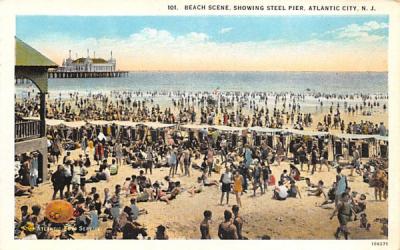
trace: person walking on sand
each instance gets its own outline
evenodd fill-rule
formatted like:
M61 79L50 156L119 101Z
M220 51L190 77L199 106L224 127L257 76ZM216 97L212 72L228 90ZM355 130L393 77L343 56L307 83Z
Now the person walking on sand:
M239 171L235 171L233 179L233 190L236 196L237 203L241 208L242 206L241 199L240 197L243 191L243 179L242 175L239 174Z
M337 229L335 234L334 234L336 239L340 239L340 235L341 231L344 235L344 237L347 241L349 233L347 227L347 223L352 220L351 219L352 215L355 214L355 213L351 204L351 202L349 194L345 193L344 192L341 196L341 201L339 201L337 205L330 218L332 220L333 217L338 213L337 217L338 215L339 226Z
M352 147L353 151L353 161L351 167L351 172L349 176L353 176L353 174L354 168L355 168L357 172L361 173L359 169L360 167L360 153L357 147L354 146Z
M204 216L204 218L200 225L201 239L211 239L210 232L210 227L209 223L211 220L212 216L212 212L208 210L205 210L203 214Z
M342 169L341 168L337 168L336 183L336 190L335 205L337 206L342 194L345 192L348 186L347 177L341 173Z
M261 190L261 194L265 193L264 192L262 183L261 178L262 172L258 159L256 159L252 162L256 165L255 166L252 172L253 186L253 197L256 197L256 191L259 187Z
M318 159L318 153L317 146L315 145L313 145L311 155L311 163L312 167L311 174L312 176L316 170L316 166Z
M169 175L170 176L174 177L174 176L176 173L175 166L176 168L177 160L177 156L174 149L171 149L170 152L168 163L170 168Z
M64 169L63 165L58 165L57 170L53 173L51 177L51 182L52 180L54 190L52 198L54 200L56 197L57 192L60 192L60 199L63 199L63 193L65 185L65 180L66 178L64 173Z
M221 184L222 182L221 190L222 192L220 201L220 205L222 205L222 202L225 194L226 192L226 204L229 204L229 194L231 190L232 177L232 173L230 171L229 167L227 167L225 173L222 174L220 180Z

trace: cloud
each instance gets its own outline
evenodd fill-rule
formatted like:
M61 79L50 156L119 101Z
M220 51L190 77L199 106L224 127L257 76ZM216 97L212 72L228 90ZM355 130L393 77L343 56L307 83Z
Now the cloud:
M149 27L132 34L125 38L90 38L79 40L75 40L70 37L59 36L58 38L43 38L27 42L61 65L63 58L67 57L70 48L74 58L76 52L81 56L86 56L86 49L90 48L90 55L94 49L97 56L108 59L112 49L113 57L117 59L117 68L132 70L237 70L250 71L263 70L278 71L283 70L302 71L382 71L387 69L387 45L373 42L380 40L364 30L377 30L384 29L385 24L368 23L361 26L347 26L335 31L334 36L341 36L343 40L325 40L315 37L307 41L297 42L282 40L274 40L235 42L217 42L205 33L191 32L179 35L175 35L168 31ZM354 42L348 42L345 37L370 40L366 43Z
M218 33L221 34L229 33L229 32L233 30L233 28L231 27L226 27L221 29L220 29Z
M326 33L325 34L333 35L334 38L339 39L343 39L343 40L347 39L354 40L360 42L376 42L386 40L387 36L382 34L382 31L386 31L388 28L388 24L383 22L379 23L375 21L369 21L371 22L366 22L361 25L357 24L351 24L344 27L333 30Z

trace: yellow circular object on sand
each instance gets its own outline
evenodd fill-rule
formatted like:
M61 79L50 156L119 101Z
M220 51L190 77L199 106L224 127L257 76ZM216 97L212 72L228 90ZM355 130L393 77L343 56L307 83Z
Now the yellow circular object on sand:
M73 212L74 210L72 206L69 202L62 200L56 200L49 202L45 210L45 216L51 221L57 223L65 223L69 221L73 216Z

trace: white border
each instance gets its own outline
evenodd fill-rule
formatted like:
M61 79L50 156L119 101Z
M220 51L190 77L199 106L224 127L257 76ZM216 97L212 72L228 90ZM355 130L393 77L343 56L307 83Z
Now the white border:
M379 15L389 15L389 109L390 148L389 153L390 164L389 199L389 247L372 246L372 241L368 240L335 241L321 240L287 240L224 242L218 241L129 241L94 241L90 240L80 241L63 241L62 245L70 249L87 248L117 248L160 249L206 249L215 248L244 249L250 247L260 249L282 248L297 249L383 249L400 249L399 229L400 225L399 212L399 152L400 114L399 110L400 78L400 3L395 1L282 1L236 0L232 1L224 0L212 1L174 0L162 1L158 0L148 1L143 0L131 1L116 0L112 1L44 0L18 1L0 0L0 111L1 118L0 137L2 142L0 146L0 188L1 192L0 213L0 249L55 249L60 247L60 241L13 241L13 222L14 208L13 187L13 162L14 140L13 130L14 90L14 77L15 15L22 15L154 15L297 15L301 13L291 12L285 12L239 11L235 12L215 11L206 11L188 12L179 7L185 4L237 4L241 3L255 5L261 4L278 5L303 4L332 5L374 5L377 10L374 14ZM316 12L305 12L301 14L314 15L369 15L372 13ZM171 12L167 10L167 4L176 4L180 10Z

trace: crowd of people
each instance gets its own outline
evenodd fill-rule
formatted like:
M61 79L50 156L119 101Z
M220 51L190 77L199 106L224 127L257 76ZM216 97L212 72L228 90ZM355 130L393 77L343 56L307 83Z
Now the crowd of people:
M262 137L260 142L256 144L255 134L242 135L234 142L234 134L215 131L197 132L190 130L186 133L172 129L153 137L151 129L143 128L143 132L128 133L129 129L105 126L89 126L69 133L75 133L72 150L78 150L78 157L73 159L66 143L63 128L53 128L48 130L49 140L49 163L57 167L50 177L54 190L52 199L62 199L71 203L75 210L73 223L80 234L97 229L103 221L112 221L112 226L104 238L118 238L131 239L148 238L144 227L135 220L147 211L138 208L137 203L144 202L164 202L168 204L185 192L189 193L192 197L213 187L220 187L221 193L220 206L224 203L229 204L229 195L233 194L236 199L233 214L229 211L225 211L224 216L225 220L218 229L218 236L222 239L243 239L238 225L238 209L243 206L241 200L242 194L252 191L254 197L265 194L269 188L272 192L272 198L281 201L291 198L303 198L307 196L324 197L321 206L335 202L340 224L337 234L337 238L341 232L346 239L348 235L346 224L350 219L344 216L352 209L361 206L356 214L365 213L365 195L352 193L345 176L341 172L342 168L328 161L328 149L326 141L319 145L319 140L313 140L310 150L305 137L297 137L290 144L283 135L277 136L275 145L268 145L267 137ZM358 148L354 148L349 167L363 177L364 181L376 187L376 199L387 198L387 175L384 163L376 161L361 165ZM16 174L16 185L28 187L29 196L37 185L33 155L22 155L19 162L22 166ZM86 189L86 183L108 182L113 175L118 175L121 166L128 166L134 169L140 169L139 175L126 176L124 183L115 185L113 192L106 187L102 193L94 187L90 190ZM48 227L52 223L42 216L42 221L33 221L28 215L18 220L16 235L23 231L28 234L32 224L38 238L47 238L47 234L40 234L38 228ZM315 185L301 175L311 176L317 171L330 171L336 168L337 178L330 191L326 193L323 179ZM284 169L279 178L273 174L272 167L288 161L291 169ZM150 178L156 168L169 168L168 175L158 180ZM189 186L182 186L180 178L197 174L197 183ZM208 238L206 226L211 214L207 212L201 227L201 237ZM305 180L309 189L302 195L298 183ZM165 238L166 226L160 225L161 234L153 238ZM219 181L212 179L215 173L221 173ZM64 229L57 238L67 237ZM124 197L129 199L129 204L123 205ZM17 190L16 195L24 194L24 190ZM88 175L88 169L94 169L93 175ZM108 136L99 137L104 131ZM34 211L40 210L37 205Z
M35 197L35 191L46 178L51 181L53 189L52 200L60 199L69 202L75 211L72 219L66 224L56 224L43 215L43 207L39 205L31 206L31 213L26 205L20 206L21 216L15 219L15 237L25 239L74 238L73 233L84 234L106 225L105 234L99 237L106 239L168 239L167 225L159 225L154 236L149 236L146 227L137 219L149 211L140 208L141 202L156 202L169 204L186 194L195 199L199 193L208 193L210 189L220 188L221 194L219 205L230 204L230 195L234 195L236 203L231 210L224 210L224 220L219 224L217 236L221 239L247 239L242 230L246 223L239 211L244 205L241 198L249 191L255 199L270 192L271 198L283 202L288 199L307 199L311 196L321 197L320 207L335 206L331 218L337 214L340 223L334 237L348 239L349 231L346 225L355 218L360 218L360 227L370 230L371 224L367 219L366 195L352 190L342 169L349 168L351 177L356 172L366 184L374 187L376 200L386 199L388 195L387 161L381 157L372 158L362 165L359 146L354 146L348 163L342 167L336 160L329 161L330 139L305 136L287 136L283 133L268 136L246 131L240 133L222 132L217 129L179 129L175 127L156 129L144 126L96 125L87 124L80 127L51 126L47 128L48 151L49 177L39 175L37 152L15 157L15 196L28 195L29 200ZM288 124L299 129L311 126L314 122L311 112L303 112L301 105L310 98L317 102L317 108L323 110L325 103L332 103L323 120L318 124L317 130L339 129L343 132L354 134L371 134L388 135L383 123L377 125L367 121L349 123L346 129L339 112L370 112L386 110L386 96L357 96L312 94L274 93L257 92L253 93L224 92L219 94L204 92L193 93L181 92L113 92L109 95L88 94L85 98L78 93L71 93L67 98L55 97L47 103L48 117L70 121L83 120L106 120L157 121L163 123L186 123L215 124L240 127L256 126L278 128ZM33 93L20 102L16 102L16 115L23 117L36 116L39 110L37 97ZM120 176L120 170L125 167L137 169L139 174L124 175L124 182L98 190L95 184L99 182L109 183L114 176ZM204 218L200 223L199 239L217 238L210 233L211 208L203 213ZM311 179L317 171L336 172L335 182L326 185L324 180L315 180L318 184L313 184ZM162 109L157 102L162 96L172 102L171 107ZM163 178L155 178L153 173L162 167L168 170ZM182 183L182 178L196 177L196 182L189 185ZM283 163L289 167L277 175L275 167ZM55 235L44 229L57 226L61 231ZM307 190L302 190L298 185L306 182ZM334 101L337 101L336 113L333 112ZM361 103L353 104L356 98ZM266 234L262 239L270 239ZM92 187L88 190L89 182Z
M318 131L327 131L335 129L348 133L359 134L376 134L387 135L387 131L383 124L374 124L370 122L353 123L349 122L346 127L345 122L341 117L341 113L347 113L355 115L366 115L376 112L386 112L387 96L379 95L324 95L320 93L297 94L288 92L278 93L270 92L170 92L113 91L107 94L95 94L89 93L85 96L76 92L70 93L66 96L49 96L47 104L47 117L55 119L70 121L93 120L117 120L139 122L149 121L173 124L177 123L181 124L190 123L216 125L223 125L237 127L252 127L256 126L272 128L292 127L298 129L304 129L316 123ZM16 98L15 112L18 117L30 117L39 115L39 99L32 89L33 93L21 98ZM315 121L313 113L324 113L323 120ZM309 108L315 105L315 110Z

